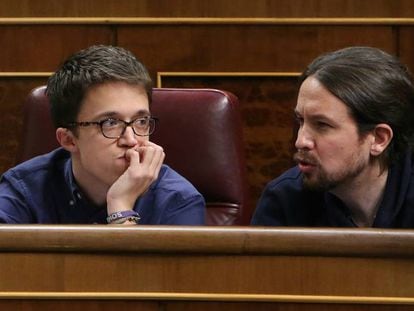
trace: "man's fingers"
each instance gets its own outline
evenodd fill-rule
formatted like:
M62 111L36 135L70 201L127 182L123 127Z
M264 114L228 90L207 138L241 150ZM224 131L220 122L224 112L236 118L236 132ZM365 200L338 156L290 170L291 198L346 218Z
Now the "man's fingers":
M164 159L165 155L162 147L154 144L153 145L149 145L144 147L139 147L139 148L141 155L141 163L150 167L154 165L154 161L156 165L160 160L160 158Z
M141 158L139 151L134 149L130 149L126 151L126 157L129 161L130 162L130 166L134 166L139 165Z

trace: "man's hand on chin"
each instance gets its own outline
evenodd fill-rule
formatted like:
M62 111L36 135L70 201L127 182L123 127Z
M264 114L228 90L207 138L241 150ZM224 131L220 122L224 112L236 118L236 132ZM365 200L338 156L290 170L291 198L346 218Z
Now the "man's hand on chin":
M108 215L119 211L132 210L138 197L145 193L150 186L157 178L165 157L165 154L162 147L150 142L145 142L143 145L127 150L126 155L127 160L129 160L129 166L125 171L114 183L109 189L107 195L107 203Z

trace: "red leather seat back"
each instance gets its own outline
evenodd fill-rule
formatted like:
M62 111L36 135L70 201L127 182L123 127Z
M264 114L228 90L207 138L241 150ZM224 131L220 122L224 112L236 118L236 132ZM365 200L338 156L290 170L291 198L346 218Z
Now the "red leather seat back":
M26 98L23 108L23 116L24 120L23 129L23 138L17 158L17 163L19 163L41 154L46 153L58 147L59 145L56 139L55 130L50 117L50 111L48 98L45 94L45 85L32 90Z
M207 205L207 225L248 225L252 211L249 207L246 168L242 137L242 127L240 117L238 100L233 94L224 91L209 89L172 89L154 88L153 93L153 100L150 108L153 115L159 118L155 132L150 139L163 147L166 154L165 162L190 181L204 195ZM49 151L58 146L55 136L55 130L50 119L48 99L45 94L45 85L33 90L27 97L24 107L24 133L21 151L16 161L20 162Z

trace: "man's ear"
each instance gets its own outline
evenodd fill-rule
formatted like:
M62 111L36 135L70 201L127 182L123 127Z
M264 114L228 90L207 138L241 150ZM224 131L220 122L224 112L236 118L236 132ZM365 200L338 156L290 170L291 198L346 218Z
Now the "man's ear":
M72 153L77 151L76 137L74 136L73 132L66 128L62 128L60 127L56 129L56 138L59 143L63 148Z
M371 145L371 154L375 156L377 156L381 154L387 147L390 143L393 137L393 131L391 127L387 124L383 123L379 124L377 124L373 131L373 135L374 139Z

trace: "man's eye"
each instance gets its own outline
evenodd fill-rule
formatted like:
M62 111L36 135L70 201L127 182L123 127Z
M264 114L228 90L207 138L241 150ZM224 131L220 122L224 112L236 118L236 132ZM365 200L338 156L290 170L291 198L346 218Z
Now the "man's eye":
M317 122L316 124L317 128L322 129L326 129L331 127L331 125L327 123L323 122Z
M116 119L107 119L102 122L102 125L106 127L115 127L119 125L120 123L120 121Z
M138 126L143 127L147 126L149 122L149 118L142 118L138 119L133 123Z

